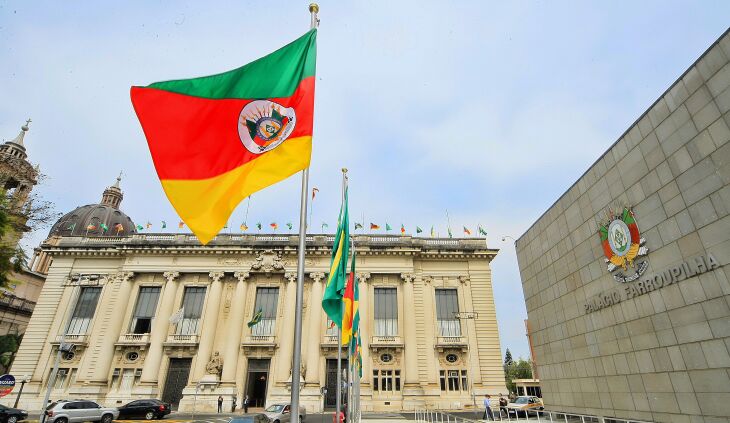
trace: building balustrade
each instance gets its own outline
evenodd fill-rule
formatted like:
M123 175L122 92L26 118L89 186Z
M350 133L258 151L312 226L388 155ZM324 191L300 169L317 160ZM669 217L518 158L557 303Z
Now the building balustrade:
M87 345L88 341L88 335L84 334L67 334L64 336L58 335L54 344L60 344L62 337L63 337L63 342L66 344L83 345Z
M118 340L118 344L129 345L145 345L149 344L150 340L150 336L148 333L142 334L126 333L128 334L122 334ZM187 334L183 336L188 336Z
M249 335L241 342L241 346L246 354L257 352L260 353L273 353L277 346L277 341L275 335Z
M376 335L371 338L370 348L375 351L382 348L390 348L401 349L404 347L404 343L402 337L398 336L388 335Z
M458 348L465 352L468 348L468 342L465 336L437 336L436 341L435 348L442 352L446 348Z
M166 344L179 344L183 345L190 344L197 344L199 341L199 336L195 334L174 334L168 336Z

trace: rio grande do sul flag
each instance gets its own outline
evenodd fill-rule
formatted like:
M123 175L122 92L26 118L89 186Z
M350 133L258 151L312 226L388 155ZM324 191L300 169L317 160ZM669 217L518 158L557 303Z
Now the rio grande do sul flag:
M312 29L302 37L274 52L242 67L220 74L196 78L153 83L145 87L131 87L131 100L144 132L156 170L166 195L182 219L191 229L203 244L207 244L225 225L234 209L244 198L309 166L311 156L316 62L316 29Z

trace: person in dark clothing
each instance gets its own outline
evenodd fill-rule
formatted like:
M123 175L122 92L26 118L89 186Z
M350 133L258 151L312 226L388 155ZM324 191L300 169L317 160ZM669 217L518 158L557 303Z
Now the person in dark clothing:
M508 405L508 400L500 393L499 395L499 399L500 415L501 416L503 410L508 416L507 403Z
M250 396L246 395L243 401L243 405L244 413L248 413L248 409L250 401L249 397Z
M223 397L219 395L218 400L217 398L217 402L218 408L217 406L218 413L222 413L223 399Z
M232 400L231 413L235 412L237 402L237 398L236 395L233 395Z

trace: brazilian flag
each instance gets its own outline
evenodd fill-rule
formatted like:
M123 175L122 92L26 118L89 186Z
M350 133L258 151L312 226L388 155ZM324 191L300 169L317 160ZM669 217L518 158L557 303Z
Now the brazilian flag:
M340 210L338 221L338 225L332 250L332 256L330 269L322 302L322 307L329 318L342 329L343 311L343 297L345 289L347 277L347 263L349 255L349 239L348 191L346 187L343 203Z
M252 318L246 325L250 328L256 325L256 324L260 323L261 319L262 319L263 311L262 309L258 309L257 311Z

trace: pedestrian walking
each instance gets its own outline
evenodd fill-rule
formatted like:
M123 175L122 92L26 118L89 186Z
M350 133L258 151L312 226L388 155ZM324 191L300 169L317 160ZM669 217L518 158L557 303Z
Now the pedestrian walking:
M495 420L491 407L490 395L489 394L485 394L484 403L485 411L483 420L490 420L494 421Z
M231 412L234 413L236 408L237 403L237 399L236 395L233 395L232 400Z
M499 397L499 408L500 418L502 415L502 411L504 411L507 415L509 414L507 409L508 401L500 392Z
M250 396L246 395L243 401L243 405L244 413L248 413L248 409L250 401L249 397Z
M222 413L223 399L223 397L219 395L218 399L217 400L217 405L218 405L217 409L218 413Z

